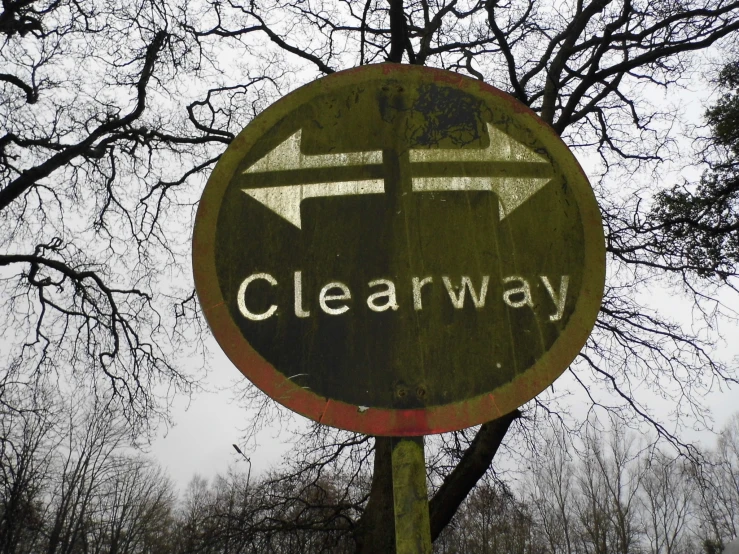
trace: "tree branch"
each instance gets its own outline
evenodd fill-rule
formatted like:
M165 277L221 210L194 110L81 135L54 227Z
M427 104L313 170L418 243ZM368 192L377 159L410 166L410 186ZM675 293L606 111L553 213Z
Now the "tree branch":
M167 32L159 31L147 48L141 73L136 86L137 94L137 103L133 110L126 116L106 121L100 125L83 140L62 150L39 165L25 171L17 178L0 191L0 212L41 179L47 177L52 173L84 153L93 146L96 140L135 121L144 112L146 105L146 88L152 75L157 57L163 46L167 37Z
M38 91L33 87L25 83L19 78L15 76L10 74L0 73L0 81L4 81L10 83L19 88L26 94L26 99L29 104L34 104L38 99Z
M405 15L403 12L403 0L388 0L389 6L389 14L391 35L390 40L390 52L386 61L393 63L401 63L404 49L406 45L407 31L405 23Z
M487 472L512 422L521 417L521 412L517 409L512 412L481 426L472 442L453 471L445 478L443 483L429 503L430 521L432 541L436 539L455 514L459 506L467 496L481 477Z

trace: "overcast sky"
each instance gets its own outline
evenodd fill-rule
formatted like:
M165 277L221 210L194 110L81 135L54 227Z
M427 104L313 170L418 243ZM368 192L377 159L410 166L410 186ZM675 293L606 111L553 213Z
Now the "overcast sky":
M168 470L171 477L183 489L196 473L208 479L219 473L225 473L231 464L244 469L247 463L234 451L232 444L240 442L241 433L249 414L237 405L228 389L229 385L242 376L214 343L208 387L217 392L199 393L189 402L179 399L174 408L173 419L177 424L165 433L164 429L152 446L152 453ZM678 102L683 105L686 125L682 129L687 136L691 133L690 124L700 125L705 105L711 98L702 76L697 75L693 92L671 91L672 97L665 97L665 103ZM259 435L259 449L251 455L254 472L259 473L270 467L280 463L287 448L282 442L278 430L268 430ZM713 414L716 429L720 429L724 422L739 409L739 387L716 383L714 392L705 399ZM686 299L682 299L671 289L650 289L647 300L662 313L691 325L691 303ZM739 326L725 323L719 331L724 340L721 358L739 363ZM670 168L663 166L662 177L666 183L673 183L685 178L694 182L701 173L695 168L674 166ZM700 441L704 447L712 447L714 443L713 435L699 426L694 431L688 430L680 437L693 441ZM649 407L669 429L669 412L672 408L669 403L655 397ZM721 299L739 314L739 295L727 291ZM567 387L577 391L577 384L566 374L554 385L561 389ZM582 152L576 153L587 173L594 175L593 168L588 168L588 160L582 158ZM690 138L683 138L683 148L690 148ZM587 399L583 396L583 406L587 405Z

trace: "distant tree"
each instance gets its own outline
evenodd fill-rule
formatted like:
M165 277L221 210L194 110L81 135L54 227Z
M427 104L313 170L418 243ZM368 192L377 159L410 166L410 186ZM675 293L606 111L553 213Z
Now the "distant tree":
M699 536L706 545L717 545L721 547L734 539L739 538L739 415L735 414L719 435L717 447L709 458L708 462L696 475L699 496L699 513L701 532Z
M556 430L542 440L542 452L547 453L530 461L532 465L530 473L531 478L526 480L522 491L526 500L530 506L537 523L537 528L544 551L553 554L572 554L577 547L579 529L576 519L576 466L570 452L571 448L561 430Z
M510 554L528 554L539 551L534 547L534 521L528 511L528 507L501 483L487 479L479 482L460 508L453 521L442 533L435 543L433 551L442 554L495 554L503 552Z
M566 453L561 444L563 438L553 433L547 438L551 443L561 445L555 449L543 448L530 462L532 467L520 474L521 488L516 490L531 508L533 542L542 554L583 554L601 552L620 552L644 554L693 553L700 547L704 526L699 517L699 481L695 479L695 471L703 467L688 460L671 447L667 450L654 446L651 439L631 433L618 419L605 428L591 418L584 443ZM706 451L700 454L708 459L711 453Z
M704 139L703 159L709 167L704 173L699 183L684 183L657 194L653 214L654 223L644 230L652 242L651 249L666 263L673 263L678 259L684 259L684 270L706 277L716 278L735 288L734 278L739 256L739 62L732 62L724 67L718 75L717 82L723 94L715 104L706 111L706 121L710 129L710 136Z
M112 554L167 553L172 551L175 498L172 483L162 470L147 459L117 454L112 473L105 481L96 495L93 512L90 516L84 550L88 554Z
M175 498L171 482L156 464L144 458L131 455L128 428L125 418L96 403L79 399L74 405L65 404L62 400L40 399L39 410L19 412L11 409L0 418L0 499L0 554L138 554L148 552L166 554L172 542Z
M720 543L710 540L705 540L703 544L703 551L707 554L720 554L724 551Z
M641 517L644 534L649 545L649 551L654 553L675 554L688 554L696 550L691 531L695 529L697 514L697 495L698 487L694 477L694 468L683 459L671 457L660 451L656 451L643 460L643 477L640 497L642 505Z
M638 464L634 439L626 435L622 425L613 425L607 439L602 438L602 431L594 424L586 436L583 455L575 481L578 491L575 509L580 530L579 541L583 552L629 554L635 550L640 538L640 532L637 515L638 493L642 485L643 473Z
M188 487L176 527L180 530L175 533L177 545L175 551L179 554L202 552L223 554L236 552L253 554L264 553L299 554L310 552L321 552L343 554L355 551L348 522L342 514L342 505L345 500L334 496L340 492L346 477L342 475L325 476L311 482L294 480L275 473L251 482L242 475L232 473L225 477L219 475L209 484L202 478L194 478Z
M208 488L208 481L197 475L189 483L185 492L179 517L177 537L177 552L187 553L192 552L211 552L215 550L206 550L205 546L209 541L215 549L215 545L210 529L212 525L210 520L212 500L212 495Z
M47 513L46 543L44 551L48 554L71 554L89 546L90 540L98 531L98 527L110 513L105 514L105 505L109 491L132 467L119 454L128 444L129 430L120 414L109 411L105 405L83 401L68 408L58 432L60 440L51 454L56 458L51 469L52 474ZM145 502L141 494L133 501L119 495L116 502L127 502L129 509L133 508L132 502ZM112 548L115 538L111 534L105 540Z
M45 524L43 506L45 493L49 483L49 471L51 463L51 432L54 427L55 414L51 411L49 403L43 402L39 409L19 412L13 410L1 412L0 423L0 554L31 554L40 548L42 532Z

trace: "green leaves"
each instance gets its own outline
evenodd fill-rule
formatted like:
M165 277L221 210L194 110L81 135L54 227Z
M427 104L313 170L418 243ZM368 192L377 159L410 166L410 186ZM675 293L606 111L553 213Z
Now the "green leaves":
M663 235L659 240L660 250L664 255L684 257L688 270L703 278L718 278L724 281L737 273L739 265L739 62L732 62L724 67L719 75L719 81L725 92L714 106L708 108L705 115L712 132L704 156L709 168L704 172L699 183L692 185L677 185L670 189L657 194L651 214L653 221L652 231Z

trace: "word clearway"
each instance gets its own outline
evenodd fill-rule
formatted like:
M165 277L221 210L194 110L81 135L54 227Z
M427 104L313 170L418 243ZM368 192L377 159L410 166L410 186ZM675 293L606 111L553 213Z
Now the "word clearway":
M467 304L472 304L477 310L485 307L490 285L490 276L484 275L475 284L469 275L457 279L444 275L437 282L433 276L412 277L410 285L412 292L414 311L422 311L424 307L422 291L427 288L440 285L445 288L452 306L456 309L462 309ZM318 293L318 305L321 311L328 315L337 316L348 312L351 308L348 303L352 300L352 293L347 285L338 281L332 281L323 286ZM262 312L253 311L247 304L247 291L250 285L258 281L264 281L274 287L278 286L277 280L269 273L253 273L241 282L237 295L238 311L246 318L253 321L263 321L278 314L279 307L274 303ZM368 282L369 292L365 304L374 312L396 311L401 308L398 302L395 283L389 279L380 278ZM503 287L502 301L512 308L535 308L531 292L531 279L516 275L501 278ZM551 302L550 321L559 321L563 317L569 282L569 275L559 276L558 288L549 276L542 275L537 278L543 285ZM295 271L293 281L293 308L295 316L299 318L311 317L311 308L304 303L302 271Z

